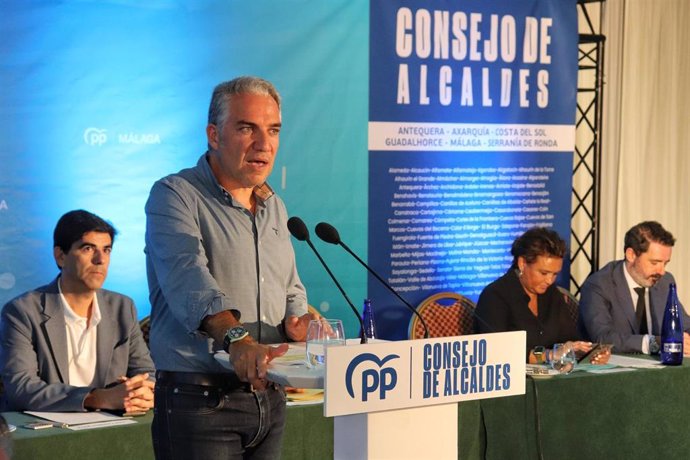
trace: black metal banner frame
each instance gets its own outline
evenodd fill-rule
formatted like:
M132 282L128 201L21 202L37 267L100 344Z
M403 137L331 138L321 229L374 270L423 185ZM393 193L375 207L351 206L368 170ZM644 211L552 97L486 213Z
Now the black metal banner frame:
M605 0L578 0L579 26L577 106L576 123L576 143L574 155L572 201L570 254L570 291L577 296L587 276L599 267L599 254L600 174L602 138L603 86L605 37L601 32L603 8Z

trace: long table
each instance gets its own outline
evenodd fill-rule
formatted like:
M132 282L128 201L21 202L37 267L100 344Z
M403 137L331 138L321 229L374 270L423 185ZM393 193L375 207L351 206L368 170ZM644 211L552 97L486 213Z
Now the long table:
M648 458L687 458L690 447L690 390L690 363L677 367L668 367L658 370L641 369L598 375L583 372L537 380L527 377L526 395L459 403L458 451L460 459L541 459ZM19 428L13 434L15 459L49 460L62 459L153 459L150 434L151 414L136 419L136 424L81 431L58 428L35 431ZM288 407L282 458L300 460L333 458L333 420L322 417L323 407L319 405ZM8 422L20 426L32 418L22 413L4 413Z
M110 460L146 460L154 458L151 437L152 413L135 418L136 424L114 426L78 431L73 431L67 428L52 428L41 430L32 430L21 427L26 423L37 419L24 413L8 412L2 414L8 422L18 427L13 434L13 460L55 460L64 459L74 460L87 459ZM282 458L292 460L333 458L333 420L322 417L323 405L316 405L288 407Z
M624 459L669 458L687 458L690 447L690 363L675 367L665 367L659 370L641 369L602 374L579 372L547 379L527 379L526 395L461 403L459 409L459 457L465 459L485 458L490 459L590 459L607 458Z

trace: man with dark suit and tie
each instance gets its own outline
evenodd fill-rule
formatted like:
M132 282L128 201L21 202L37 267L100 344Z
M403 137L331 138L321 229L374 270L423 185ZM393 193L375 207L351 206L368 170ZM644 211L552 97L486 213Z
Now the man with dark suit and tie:
M588 278L581 289L579 324L582 333L592 341L614 344L614 351L623 353L636 352L655 354L659 352L662 322L670 284L675 282L672 274L666 271L666 266L670 261L675 240L672 234L663 228L658 222L647 221L635 225L626 233L624 243L625 259L611 262ZM684 353L690 355L690 318L681 307L683 312L684 340Z
M0 321L0 370L4 385L3 410L78 411L105 409L132 413L146 411L153 407L153 383L154 367L140 330L134 305L130 298L101 288L106 278L116 229L99 217L82 209L66 213L59 219L54 232L54 257L60 271L59 276L49 284L21 295L4 305Z

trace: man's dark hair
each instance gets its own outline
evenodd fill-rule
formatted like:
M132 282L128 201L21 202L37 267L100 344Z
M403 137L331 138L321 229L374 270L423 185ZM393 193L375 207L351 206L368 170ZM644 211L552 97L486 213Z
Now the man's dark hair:
M645 221L634 226L625 234L624 243L624 252L629 248L633 249L634 253L638 256L646 252L649 248L650 242L655 242L664 246L673 247L675 243L675 239L672 234L668 231L659 223L655 221Z
M73 210L63 215L58 221L53 234L54 242L53 247L59 247L66 254L75 242L82 238L85 233L92 232L108 233L113 243L117 232L113 226L98 216L85 210Z
M514 257L512 265L517 266L518 257L523 257L528 264L534 263L538 256L548 256L560 258L564 257L566 253L566 243L555 231L541 227L533 227L525 232L514 241L511 248L511 253Z

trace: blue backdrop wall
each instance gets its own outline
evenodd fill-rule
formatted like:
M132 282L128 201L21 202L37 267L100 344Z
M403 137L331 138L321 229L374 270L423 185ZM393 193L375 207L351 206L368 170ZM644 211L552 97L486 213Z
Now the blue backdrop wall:
M58 273L52 258L52 229L61 214L75 208L88 209L111 221L119 229L106 287L134 297L141 316L149 313L143 251L144 203L155 179L193 164L206 147L204 130L211 89L219 82L243 74L257 74L274 82L284 97L282 142L270 181L286 202L291 214L300 215L310 226L328 218L351 237L354 249L366 252L367 161L368 1L358 0L319 2L306 0L202 1L3 1L0 17L0 223L0 305L24 291L49 282ZM339 317L339 296L305 247L296 245L300 273L308 284L310 302ZM353 298L365 297L366 275L357 270L338 273ZM337 264L344 254L328 254L329 262Z
M369 154L368 140L370 67L370 38L380 32L380 24L369 24L370 2L366 0L255 0L248 2L221 0L75 1L2 0L0 19L0 253L0 305L24 291L49 282L58 274L52 256L52 230L60 214L81 207L110 220L119 230L105 287L133 296L142 317L149 313L143 249L144 219L143 206L154 180L193 164L206 147L204 130L211 89L219 82L244 74L257 74L274 82L284 98L281 146L270 182L286 202L290 214L302 217L311 229L319 220L333 223L355 253L373 258L368 246ZM295 242L298 265L311 302L327 315L344 318L350 335L356 334L355 322L334 286L305 245ZM352 299L358 302L368 295L366 274L343 250L315 241ZM448 10L461 9L455 2L397 2ZM574 0L563 0L555 3L574 8ZM458 5L480 5L475 0ZM534 4L554 2L533 0Z

